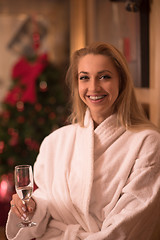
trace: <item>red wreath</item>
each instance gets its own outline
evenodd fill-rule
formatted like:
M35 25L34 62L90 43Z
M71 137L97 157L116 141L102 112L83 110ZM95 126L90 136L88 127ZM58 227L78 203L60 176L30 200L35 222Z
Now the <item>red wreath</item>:
M18 79L18 84L15 86L13 88L6 97L5 102L15 105L18 101L33 103L35 103L36 99L36 81L38 77L45 68L46 67L48 62L47 59L47 54L43 54L38 57L37 58L35 62L29 62L26 58L22 58L17 62L13 68L12 75L13 79Z

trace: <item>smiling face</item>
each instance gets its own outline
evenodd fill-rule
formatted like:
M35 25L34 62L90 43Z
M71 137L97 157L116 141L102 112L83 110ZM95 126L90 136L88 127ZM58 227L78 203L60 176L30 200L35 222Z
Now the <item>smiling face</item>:
M117 98L119 93L119 76L117 71L114 65L109 57L103 55L97 54L87 54L79 59L78 70L78 87L79 95L81 99L88 107L90 109L91 115L96 125L100 124L102 121L112 114L114 110L113 105Z

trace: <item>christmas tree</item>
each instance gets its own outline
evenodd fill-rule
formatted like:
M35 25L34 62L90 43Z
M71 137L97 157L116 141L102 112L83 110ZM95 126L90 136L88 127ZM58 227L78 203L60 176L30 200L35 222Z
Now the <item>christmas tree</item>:
M40 54L42 39L46 36L47 30L45 24L34 17L28 17L13 37L8 46L9 49L19 54L20 58L13 67L12 72L12 85L7 95L2 104L2 111L0 111L0 202L9 202L14 190L13 172L16 165L29 164L33 166L39 151L39 148L42 141L46 136L56 129L66 124L67 113L66 102L67 96L64 82L64 78L62 68L56 66L48 60L47 54Z
M9 174L9 172L13 173L14 166L20 164L29 164L33 165L39 150L39 147L44 137L56 129L64 125L66 118L66 94L59 68L54 66L53 64L48 61L46 53L42 55L37 56L33 59L29 59L22 57L15 65L12 72L13 82L12 86L6 98L3 103L3 109L0 114L0 177Z

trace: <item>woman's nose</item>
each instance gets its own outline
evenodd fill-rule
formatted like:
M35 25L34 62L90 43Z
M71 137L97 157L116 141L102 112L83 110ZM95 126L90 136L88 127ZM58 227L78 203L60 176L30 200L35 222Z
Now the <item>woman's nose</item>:
M90 79L90 83L89 87L90 91L94 91L100 89L100 85L98 80L94 78L92 78Z

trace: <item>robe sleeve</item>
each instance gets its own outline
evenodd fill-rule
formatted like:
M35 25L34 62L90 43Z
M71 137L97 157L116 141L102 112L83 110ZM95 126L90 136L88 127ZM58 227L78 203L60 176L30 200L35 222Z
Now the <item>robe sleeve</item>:
M107 217L106 215L100 232L90 234L89 236L84 239L88 240L103 240L101 239L110 240L131 240L135 239L142 240L160 240L160 222L159 218L160 214L160 150L160 143L157 139L153 137L148 137L144 142L141 149L139 154L132 169L129 177L124 187L123 187L121 195L117 203Z
M6 227L6 235L9 240L28 240L34 238L36 238L42 236L45 232L48 223L50 218L50 215L48 209L48 203L45 191L45 181L43 181L43 180L45 176L43 176L44 162L45 162L43 157L41 156L41 152L43 152L42 156L45 156L46 146L45 148L46 142L45 140L41 145L40 152L34 167L35 173L35 180L36 184L40 185L40 188L36 189L32 196L36 203L36 210L32 219L33 222L36 222L37 225L33 227L29 228L25 228L21 229L18 227L18 223L22 221L13 213L11 211L9 212Z

